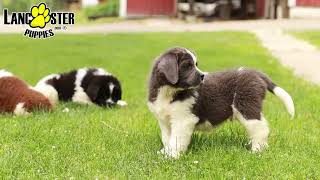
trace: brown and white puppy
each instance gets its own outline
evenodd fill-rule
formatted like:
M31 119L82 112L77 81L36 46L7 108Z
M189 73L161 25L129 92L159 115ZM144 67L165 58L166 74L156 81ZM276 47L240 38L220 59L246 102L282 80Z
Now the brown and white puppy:
M52 106L49 101L45 96L38 92L34 90L23 81L15 76L11 73L4 70L0 70L0 113L13 113L17 115L29 115L32 111L40 109L51 110Z
M153 67L149 85L149 93L148 102L149 108L155 115L158 120L161 131L161 137L164 148L160 152L170 157L178 158L180 154L186 151L191 139L192 134L194 130L206 130L215 126L232 117L237 118L242 125L246 128L251 142L251 150L255 152L260 151L268 146L267 142L269 131L267 122L263 116L262 111L263 100L267 90L273 93L283 101L289 113L294 117L294 104L289 94L281 88L276 86L266 75L257 71L243 68L214 73L205 74L197 68L197 60L195 54L184 48L171 48L157 58Z

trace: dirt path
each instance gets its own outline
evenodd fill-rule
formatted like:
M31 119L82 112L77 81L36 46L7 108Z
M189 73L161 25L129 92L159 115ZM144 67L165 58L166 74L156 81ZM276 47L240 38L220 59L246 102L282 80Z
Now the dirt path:
M285 33L282 30L278 29L276 30L257 30L253 31L261 41L264 47L268 49L272 54L275 57L283 64L293 69L295 74L308 80L312 82L320 84L320 50L314 46L304 41L297 39L294 37Z

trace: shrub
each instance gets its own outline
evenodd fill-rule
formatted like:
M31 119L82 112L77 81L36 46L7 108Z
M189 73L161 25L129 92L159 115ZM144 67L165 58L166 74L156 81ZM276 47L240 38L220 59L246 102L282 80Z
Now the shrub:
M86 15L89 19L93 19L101 17L114 16L118 16L119 6L119 1L117 0L108 0L106 3L100 4L96 6L88 7L84 9Z
M31 0L4 0L2 6L2 8L8 8L10 12L22 11L26 11L30 10L31 4Z
M40 4L38 3L44 2L49 6L51 10L59 10L64 9L64 5L65 1L63 0L3 0L2 4L2 8L7 8L11 11L9 12L16 12L20 11L23 12L30 11L30 8L35 5Z

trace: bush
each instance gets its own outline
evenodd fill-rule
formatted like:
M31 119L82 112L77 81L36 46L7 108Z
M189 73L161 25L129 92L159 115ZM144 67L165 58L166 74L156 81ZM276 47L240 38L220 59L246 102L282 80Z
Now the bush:
M90 7L85 8L84 11L86 15L89 19L93 19L101 17L116 16L118 16L119 6L119 1L117 0L108 0L107 2L96 6Z
M31 0L4 0L2 6L2 8L6 8L9 9L10 12L25 11L30 11L31 4Z
M9 9L10 12L16 12L20 11L21 12L25 12L30 11L31 7L35 5L37 5L42 2L44 2L49 6L51 10L60 10L64 8L64 5L65 1L63 0L3 0L2 7L2 8L6 8Z

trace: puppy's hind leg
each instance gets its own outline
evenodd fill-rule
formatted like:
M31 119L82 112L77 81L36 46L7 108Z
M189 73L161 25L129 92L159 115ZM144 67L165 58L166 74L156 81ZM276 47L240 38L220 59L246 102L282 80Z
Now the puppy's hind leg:
M268 147L268 143L269 129L268 124L266 120L261 113L260 119L246 119L237 109L233 107L234 114L235 116L246 129L247 132L251 141L251 151L254 152L259 152L267 148Z

